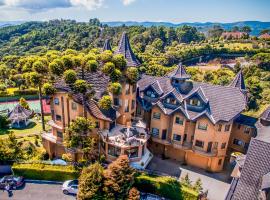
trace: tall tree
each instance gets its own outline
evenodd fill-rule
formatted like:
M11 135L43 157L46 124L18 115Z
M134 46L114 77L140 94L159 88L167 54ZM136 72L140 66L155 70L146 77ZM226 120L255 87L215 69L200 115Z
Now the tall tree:
M110 164L106 170L104 172L104 180L105 178L104 185L104 189L105 194L108 199L120 199L118 200L126 199L128 196L129 191L131 188L134 182L134 176L135 172L134 171L129 165L129 160L127 156L126 155L122 155L117 158L117 160Z

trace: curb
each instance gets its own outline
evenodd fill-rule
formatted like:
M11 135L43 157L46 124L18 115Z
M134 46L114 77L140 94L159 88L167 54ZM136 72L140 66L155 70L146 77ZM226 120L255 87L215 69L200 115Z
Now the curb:
M25 179L25 182L28 183L32 183L47 184L54 184L61 185L65 182L57 181L53 181L41 180L37 180Z

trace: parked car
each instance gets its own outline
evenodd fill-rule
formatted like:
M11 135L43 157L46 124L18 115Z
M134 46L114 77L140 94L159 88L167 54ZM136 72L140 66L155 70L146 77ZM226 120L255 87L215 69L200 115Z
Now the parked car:
M12 189L16 189L22 186L23 186L24 182L25 184L24 178L20 176L8 175L9 176L4 176L4 177L0 179L0 189L4 189L7 183L8 184L9 184L11 188Z
M69 181L65 181L62 186L62 190L64 194L69 195L67 194L72 194L76 195L78 192L78 180L67 180Z

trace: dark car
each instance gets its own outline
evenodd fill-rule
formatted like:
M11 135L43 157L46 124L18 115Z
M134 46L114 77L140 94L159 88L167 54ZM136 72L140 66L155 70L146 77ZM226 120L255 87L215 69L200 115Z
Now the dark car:
M12 189L16 189L22 186L23 186L24 182L24 178L20 176L16 176L10 175L8 176L4 176L4 177L0 179L0 189L4 189L7 184L9 184L11 188Z

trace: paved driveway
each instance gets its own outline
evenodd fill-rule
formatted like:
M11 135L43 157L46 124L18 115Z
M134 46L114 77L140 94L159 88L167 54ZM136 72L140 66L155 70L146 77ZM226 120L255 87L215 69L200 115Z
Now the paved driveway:
M8 197L7 192L0 191L0 199L3 200L73 200L77 199L73 196L64 195L62 192L60 184L54 184L34 183L26 183L24 188L22 188L18 190L13 191L13 195L12 197Z
M208 190L208 198L211 200L224 200L225 197L230 185L230 174L227 170L221 173L208 173L204 170L197 168L189 166L183 166L179 164L181 163L171 160L162 160L161 158L154 156L154 157L147 167L148 170L151 170L170 175L171 176L180 177L180 179L186 175L188 173L191 181L194 183L198 178L201 178L203 185L204 190Z

